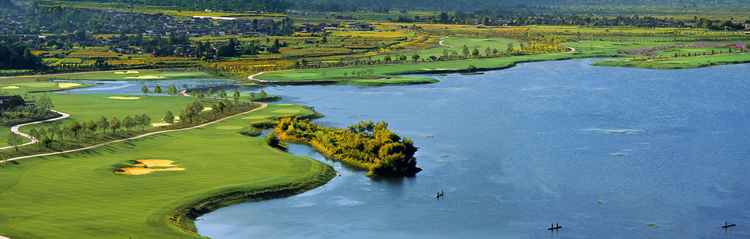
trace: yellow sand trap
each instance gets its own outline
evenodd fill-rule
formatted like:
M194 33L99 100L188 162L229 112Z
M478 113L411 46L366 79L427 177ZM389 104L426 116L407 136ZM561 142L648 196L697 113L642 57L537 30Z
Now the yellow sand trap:
M174 120L180 120L180 116L174 116Z
M151 172L158 171L179 171L186 170L183 168L120 168L125 172L116 172L116 174L131 175L142 175L147 174Z
M59 83L58 86L60 88L68 88L76 86L80 86L82 84L78 83Z
M173 161L171 160L166 160L148 159L142 159L138 160L135 160L141 163L139 164L134 164L134 166L138 166L140 167L144 165L144 164L149 167L175 167L178 165L172 165Z
M112 96L107 98L112 99L129 100L136 100L140 98L138 97L122 97Z
M116 174L131 175L142 175L147 174L154 171L179 171L186 170L183 168L176 168L177 165L172 165L173 161L171 160L144 159L136 160L141 163L134 164L134 166L141 167L145 165L148 168L121 168L122 172L116 172ZM166 168L152 168L154 167L168 167Z
M18 86L5 86L7 87L2 87L2 89L17 89L20 87Z
M124 79L161 79L166 77L162 76L147 75L147 76L128 77L124 77Z
M210 107L204 107L203 111L209 111L213 109Z
M116 74L136 74L141 72L135 71L125 71L123 72L113 72Z

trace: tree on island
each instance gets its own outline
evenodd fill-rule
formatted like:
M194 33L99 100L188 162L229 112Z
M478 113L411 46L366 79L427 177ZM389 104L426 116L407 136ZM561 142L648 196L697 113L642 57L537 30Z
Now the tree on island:
M259 97L260 99L264 99L268 97L267 93L263 90L261 90Z
M162 93L162 90L159 85L156 85L154 89L154 92L158 94Z
M168 88L167 93L172 96L179 94L178 93L178 92L177 88L173 85L172 85Z
M143 95L147 95L148 92L149 94L149 90L147 86L145 84L141 89L141 91L145 94Z

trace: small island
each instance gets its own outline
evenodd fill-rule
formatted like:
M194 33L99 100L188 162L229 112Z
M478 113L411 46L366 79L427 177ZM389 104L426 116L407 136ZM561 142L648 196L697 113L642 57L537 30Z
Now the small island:
M374 123L370 121L358 123L347 128L349 129L332 128L320 126L306 119L287 117L279 120L274 132L284 141L309 144L333 159L338 160L369 171L367 176L412 176L421 171L421 168L416 167L416 161L414 155L418 148L413 145L413 141L408 138L403 138L397 134L387 129L388 124L384 122Z

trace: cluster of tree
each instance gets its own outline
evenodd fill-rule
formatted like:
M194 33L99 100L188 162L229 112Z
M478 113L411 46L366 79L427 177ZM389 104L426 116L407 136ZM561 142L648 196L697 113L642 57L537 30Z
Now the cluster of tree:
M21 42L17 43L10 43L11 41L6 39L5 41L0 41L0 63L0 69L40 69L44 67L44 65L41 58L31 53L31 50L27 44Z
M507 25L511 26L528 25L562 25L585 26L625 26L648 27L667 26L672 25L678 27L683 27L686 23L681 20L667 19L666 17L662 19L656 18L650 16L642 17L636 14L632 16L601 17L594 15L584 15L557 13L548 13L536 14L532 12L521 13L505 10L490 11L486 9L470 12L457 11L453 14L445 12L441 12L436 15L422 18L415 17L414 19L404 16L399 16L396 21L401 22L424 21L430 23L479 25L480 24L487 26L496 25Z
M165 122L171 125L179 123L178 127L185 127L197 125L212 121L217 119L251 110L257 106L257 105L237 100L232 101L225 99L216 103L212 104L210 108L204 107L202 103L198 101L194 101L193 103L187 105L184 110L181 110L179 117L180 122L177 122L174 113L168 111L162 119Z
M696 27L697 27L714 30L727 30L740 29L744 29L745 27L742 23L734 24L732 20L720 21L713 20L713 21L707 18L701 18L696 20ZM719 23L717 24L714 23Z
M297 118L282 118L278 122L275 132L281 140L307 143L336 159L369 170L368 175L413 175L422 170L417 167L414 155L417 150L411 139L403 138L397 134L387 129L388 124L384 122L377 123L369 122L361 122L351 126L347 129L323 127L309 121Z
M141 89L141 91L145 94L151 93L151 92L159 94L164 93L165 93L172 96L179 94L179 92L177 88L173 85L172 85L168 88L166 92L163 91L159 85L156 85L153 90L154 91L149 91L149 90L148 86L144 85Z
M55 141L58 141L59 148L63 148L66 139L71 139L77 141L81 138L90 141L93 139L95 143L99 135L96 130L102 131L99 133L104 136L109 129L113 134L117 134L119 129L122 134L123 129L129 134L131 129L140 127L142 131L151 126L151 119L147 114L132 116L128 115L124 119L120 120L114 117L110 120L103 116L98 121L90 120L89 122L83 121L74 121L67 125L59 124L53 124L46 128L32 128L27 134L40 141L39 146L50 148ZM11 132L6 143L15 147L18 152L18 146L23 142L21 136ZM54 139L57 135L57 140Z
M58 114L49 110L55 107L50 98L46 94L38 99L34 105L26 105L24 98L18 95L13 95L9 97L6 108L0 113L0 121L6 125L14 125L22 123L46 119L56 116Z

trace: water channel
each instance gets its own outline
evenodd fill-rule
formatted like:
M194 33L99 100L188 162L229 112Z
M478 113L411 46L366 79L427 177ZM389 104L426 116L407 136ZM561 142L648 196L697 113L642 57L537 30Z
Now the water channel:
M750 186L748 182L750 143L750 79L750 64L679 70L656 70L589 66L595 59L520 64L513 68L469 76L454 74L435 76L441 82L427 85L372 87L335 85L270 86L263 89L270 94L284 97L283 103L295 103L310 106L327 117L316 120L326 126L345 127L360 121L386 121L394 132L413 139L419 150L416 156L422 171L414 177L390 179L372 179L339 163L327 160L306 145L292 145L289 153L313 158L331 164L341 175L323 186L293 197L230 206L202 216L196 223L199 234L213 238L613 238L750 238ZM721 228L725 221L744 225L725 230ZM547 231L552 222L564 227L556 231ZM442 190L446 195L438 200L434 195ZM84 93L78 89L68 93Z

